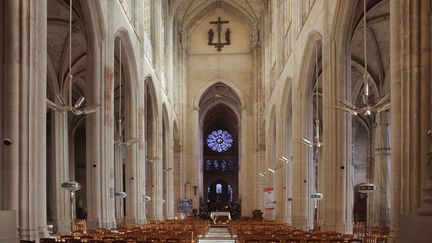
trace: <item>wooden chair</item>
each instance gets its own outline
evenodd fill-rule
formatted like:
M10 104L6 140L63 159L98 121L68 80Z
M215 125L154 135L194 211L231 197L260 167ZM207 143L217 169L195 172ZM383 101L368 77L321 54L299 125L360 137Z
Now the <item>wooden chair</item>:
M170 238L167 238L163 241L166 243L180 243L180 239L178 238L168 237Z
M121 240L115 239L117 240L113 240L112 243L126 243L126 241L125 240Z
M82 242L78 239L68 238L64 240L66 241L64 242L69 243L80 243Z
M128 236L124 238L125 241L130 242L136 242L137 241L137 237L135 236Z
M283 243L301 243L301 240L296 238L289 238L291 239L285 239L287 240Z
M33 240L20 240L20 243L35 243L35 241Z
M90 243L105 243L105 241L101 240L91 240Z
M330 239L329 242L330 243L344 243L344 240L340 238L332 238L334 239Z
M56 240L53 238L40 238L40 243L56 243Z
M117 238L113 236L106 236L102 237L103 241L110 241L111 242L117 240Z
M158 238L154 237L150 237L146 239L145 242L148 243L159 243L162 241Z
M81 242L89 242L93 240L93 236L89 235L83 235L79 237L79 238Z
M387 243L387 237L383 236L378 236L376 240L377 243Z
M352 239L348 240L348 243L362 243L362 240L360 239Z
M364 243L377 243L376 238L376 236L374 236L368 235L370 236L365 236L364 239Z
M246 239L242 242L247 243L259 243L260 241L256 239Z
M281 243L281 240L273 238L272 239L268 239L264 241L267 243Z

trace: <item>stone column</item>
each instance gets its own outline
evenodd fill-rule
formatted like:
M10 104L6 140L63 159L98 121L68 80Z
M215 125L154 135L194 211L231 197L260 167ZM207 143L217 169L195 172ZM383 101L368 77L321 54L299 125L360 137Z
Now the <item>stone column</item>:
M4 65L0 65L0 93L4 98ZM1 11L0 18L0 26L4 27L4 8L4 1L0 1L0 7ZM0 146L0 158L2 158L2 160L0 160L0 167L4 169L4 165L5 161L3 160L4 156L4 152L5 146L2 144ZM0 44L0 63L4 64L4 41L1 41ZM0 136L2 143L3 141L4 137L5 138L3 134L4 130L4 126L3 125L4 121L3 117L1 118L0 119ZM4 114L4 102L3 98L0 98L0 114ZM4 29L3 27L0 31L0 40L4 40ZM0 171L0 182L4 182L4 171ZM4 195L4 183L0 186L0 195ZM4 209L4 200L0 200L0 209Z
M87 85L88 95L87 100L88 104L100 104L100 108L98 112L93 113L86 115L87 139L86 145L87 147L87 181L88 185L87 194L88 216L87 220L89 228L100 227L110 228L115 226L114 178L114 119L113 115L114 105L113 99L114 79L114 70L113 66L114 62L114 40L107 38L104 42L100 36L94 36L89 43L88 54L88 80Z
M350 116L343 112L334 108L335 106L339 105L339 99L344 98L351 101L351 84L347 70L348 70L350 61L347 57L347 44L346 39L342 38L336 39L329 34L322 42L323 50L322 54L323 76L322 82L323 92L322 96L323 110L323 145L321 149L321 157L319 167L319 180L320 192L325 196L319 203L319 218L322 223L322 230L331 230L339 232L348 233L352 232L353 214L353 173L351 143L352 121ZM348 8L349 2L347 1L343 7ZM337 31L345 31L338 27ZM327 14L332 15L329 11Z
M293 93L293 113L300 115L293 117L293 127L295 128L293 131L293 156L295 160L292 167L293 171L293 176L292 181L295 186L293 188L293 210L292 221L294 226L305 229L312 226L312 222L310 219L309 207L310 207L308 192L309 178L309 148L299 143L300 139L306 135L302 133L308 129L305 129L307 117L307 112L304 111L305 103L306 99L301 96L298 92ZM293 82L293 90L300 90L299 82Z
M425 226L432 224L432 214L430 196L430 189L422 190L422 188L430 188L430 159L429 155L431 142L428 132L431 128L431 33L431 2L424 0L397 0L390 2L390 31L391 99L392 105L391 109L392 119L392 181L393 185L392 196L392 221L393 237L399 242L427 242L432 236L432 231ZM417 213L425 216L416 216Z
M116 144L114 147L114 152L115 156L114 161L114 190L115 192L119 192L124 191L123 178L123 166L124 160L123 162L124 153L126 152L126 148L124 148L124 145ZM125 217L124 211L125 205L124 206L125 201L126 200L118 197L115 197L115 216L116 220L122 218L120 217Z
M167 165L166 169L172 168L170 170L166 171L164 171L166 180L163 182L167 185L166 188L167 192L166 193L166 198L164 198L166 206L166 217L171 220L174 216L174 203L175 205L174 196L174 183L173 185L174 180L173 175L174 177L173 156L173 134L172 129L168 129L167 132L166 136L167 152L164 156L166 156L167 161ZM169 126L171 125L167 124L165 125Z
M160 159L162 154L162 116L158 115L154 117L155 121L154 124L155 124L154 128L156 131L156 136L154 140L154 145L153 143L155 153L159 159L154 163L153 168L153 177L154 181L153 182L155 186L154 195L155 195L153 203L154 203L154 210L155 219L160 220L164 218L163 209L163 203L162 199L163 195L163 174L162 176L163 170L163 161ZM160 109L155 106L156 109L155 114L160 114ZM156 96L154 101L156 103Z
M70 193L61 187L61 183L74 179L70 177L69 143L69 125L68 127L69 120L68 118L69 114L61 112L54 112L54 130L55 156L55 160L54 181L49 183L55 183L56 218L56 224L58 232L69 232L70 230L71 211L70 198Z
M137 134L139 141L138 145L137 172L136 178L137 182L136 194L137 196L136 200L137 206L137 218L136 220L138 224L142 224L147 222L146 213L146 204L144 200L144 196L146 195L146 174L145 169L146 169L145 146L145 130L144 132L145 122L144 97L144 85L140 86L140 91L138 95L138 102L139 106L138 111L138 134Z
M136 144L126 147L128 155L126 161L126 174L125 178L126 184L125 186L127 194L126 201L126 222L128 223L135 224L143 220L138 220L141 218L138 214L138 206L142 200L138 195L137 190L139 183L138 178L137 153Z
M382 113L378 113L375 118L374 141L374 157L372 173L372 183L377 186L377 191L370 194L369 199L369 212L368 226L390 226L390 201L391 197L390 190L390 173L391 163L388 127L389 124L387 120L388 115L387 111Z
M257 156L249 156L247 153L241 156L242 161L239 168L239 191L240 189L239 197L241 197L241 216L252 216L252 211L256 209L262 209L263 193L263 178L257 174L264 171L260 164L264 160L265 150L265 140L264 135L261 131L266 128L262 126L262 120L263 104L262 102L264 90L261 74L262 68L262 52L261 43L258 37L258 27L255 27L255 30L252 36L252 41L251 45L253 72L252 76L254 84L254 94L253 101L255 105L252 116L248 114L244 108L242 111L242 124L246 125L242 127L242 136L245 137L249 136L254 137L254 141L242 140L241 144L243 150L254 150ZM253 120L253 126L247 126L246 119ZM240 183L246 181L251 182L252 183Z
M116 184L120 185L120 187L116 187L115 192L124 190L127 194L127 198L123 199L116 198L116 206L122 204L123 211L125 209L124 218L128 224L136 224L139 215L137 214L139 202L137 193L137 189L139 182L137 167L138 149L138 144L125 144L121 146L121 153L120 163L116 165ZM138 85L138 81L134 80L135 76L129 71L129 75L125 75L128 79L123 81L125 87L122 92L123 96L122 100L123 108L122 116L126 117L123 125L124 133L123 131L124 140L128 141L133 138L138 138L137 129L138 124L137 119L137 108L136 101L138 94L135 84ZM122 46L123 56L123 63L127 62L129 67L122 66L123 70L127 70L131 70L130 63L135 61L127 59L127 54L124 46ZM121 34L120 39L123 38L123 34ZM125 167L123 172L123 163ZM124 186L123 183L123 178L124 180ZM120 215L119 213L116 218Z
M3 201L4 209L16 211L18 234L22 240L33 240L47 236L46 185L46 100L47 22L47 2L43 0L39 1L26 1L8 0L4 2L5 24L5 60L4 67L5 71L4 102L4 136L10 138L12 142L4 151L4 179L5 187Z
M264 188L272 188L275 201L276 201L278 193L277 186L277 176L278 172L274 173L268 170L269 169L275 170L276 140L276 134L275 129L276 131L275 125L276 127L275 119L276 119L272 113L269 120L266 120L267 124L265 129L266 133L266 144L268 145L266 148L264 160L262 162L263 166L261 171L266 174ZM276 202L273 209L264 209L264 218L270 220L275 220L275 212L279 206Z
M278 168L276 178L277 184L276 182L276 187L278 191L276 195L277 196L276 201L277 208L276 211L276 220L283 222L288 222L288 179L289 181L288 172L288 164L283 161L280 161L279 158L282 154L285 158L287 153L284 148L288 147L287 146L286 141L288 140L284 138L286 134L287 127L283 128L285 119L280 119L277 123L277 131L285 131L277 133L277 142L278 146L276 157L276 163Z
M142 201L142 196L140 199L138 192L139 181L138 160L138 144L131 144L125 148L126 157L125 186L125 190L127 194L126 201L126 222L133 224L138 223L140 217L138 214L138 206L140 205L140 201ZM138 138L137 129L138 124L137 119L137 113L136 98L139 93L134 90L130 89L129 98L124 100L128 102L124 104L129 104L129 110L127 114L128 119L125 136L127 141L132 138Z
M163 6L163 1L152 1L152 15L153 13L152 20L152 34L151 32L152 40L152 45L154 52L154 67L162 87L165 87L164 82L165 84L164 69L164 40L164 20L163 22L164 13L162 13L163 9L162 4Z

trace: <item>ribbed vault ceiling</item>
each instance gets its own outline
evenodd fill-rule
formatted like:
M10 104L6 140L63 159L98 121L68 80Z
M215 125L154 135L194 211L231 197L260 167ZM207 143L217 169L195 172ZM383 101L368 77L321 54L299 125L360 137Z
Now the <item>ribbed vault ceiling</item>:
M245 20L249 25L253 25L258 22L261 14L264 7L265 1L259 0L192 0L194 1L186 0L174 0L171 6L171 10L184 26L189 26L198 19L202 16L207 15L207 12L212 10L217 7L223 7L234 12L241 18Z

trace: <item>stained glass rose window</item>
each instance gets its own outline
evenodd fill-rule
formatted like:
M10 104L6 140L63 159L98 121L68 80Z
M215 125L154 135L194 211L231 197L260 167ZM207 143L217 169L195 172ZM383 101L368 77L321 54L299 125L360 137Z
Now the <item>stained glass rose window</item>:
M233 138L231 134L224 130L218 129L220 130L215 130L210 133L207 138L207 144L209 148L216 152L224 152L226 151L232 146L233 142Z

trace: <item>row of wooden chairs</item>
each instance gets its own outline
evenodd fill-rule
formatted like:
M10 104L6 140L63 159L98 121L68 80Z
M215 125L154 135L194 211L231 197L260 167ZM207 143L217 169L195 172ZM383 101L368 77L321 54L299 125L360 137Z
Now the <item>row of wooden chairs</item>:
M265 231L272 230L277 231L290 230L294 230L294 228L287 223L283 223L274 221L252 221L246 220L244 221L231 221L228 226L228 230L231 235L231 237L233 237L238 234L238 231L246 230L253 231L260 231L264 230Z
M265 243L291 243L295 242L302 243L352 243L356 242L361 243L386 243L389 231L380 229L371 230L372 235L363 235L360 237L355 234L343 234L332 231L322 231L316 230L310 231L295 229L290 225L271 222L252 222L246 221L244 222L232 222L230 226L230 231L231 235L235 234L239 243L258 243L256 242Z
M93 229L87 229L85 223L76 221L73 227L75 231L71 234L58 234L56 239L46 239L46 242L41 243L67 242L66 243L90 242L131 243L145 242L150 243L192 243L196 242L199 236L207 234L209 227L209 221L193 220L165 220L163 221L154 221L147 224L135 225L129 225L122 222L117 222L119 227L114 229L107 229L103 228Z
M377 236L367 236L362 239L348 238L308 238L292 236L281 236L273 238L269 238L265 236L261 235L252 235L250 236L244 236L238 239L238 243L375 243L386 242L384 241L378 241Z

